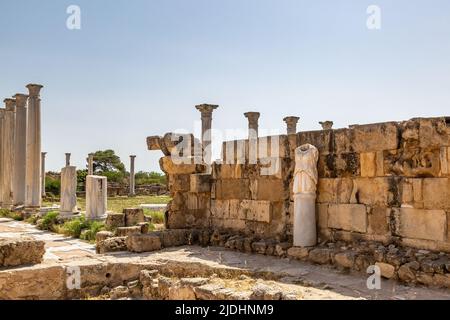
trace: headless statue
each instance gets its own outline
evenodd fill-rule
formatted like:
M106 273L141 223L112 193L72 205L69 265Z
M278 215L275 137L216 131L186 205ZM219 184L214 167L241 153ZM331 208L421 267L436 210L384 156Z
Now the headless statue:
M318 177L317 166L319 152L315 146L309 144L305 144L295 149L295 166L293 187L294 201L294 246L299 246L304 247L316 245L317 241L315 206Z

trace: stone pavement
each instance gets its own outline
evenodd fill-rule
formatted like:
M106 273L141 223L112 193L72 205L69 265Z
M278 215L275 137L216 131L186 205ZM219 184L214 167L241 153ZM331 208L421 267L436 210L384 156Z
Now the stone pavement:
M12 279L22 272L58 267L77 266L91 266L120 265L121 270L158 266L174 272L185 273L180 276L203 276L214 273L220 276L228 274L237 277L241 274L251 275L252 277L275 281L280 284L294 286L303 290L305 299L433 299L450 299L450 291L432 288L404 286L390 280L382 280L381 289L377 290L369 290L366 285L367 277L363 274L349 274L338 271L325 266L314 265L296 260L282 259L269 256L242 253L216 247L203 248L198 246L185 246L165 249L160 251L138 254L126 252L103 254L95 254L95 245L76 239L69 238L58 234L37 230L33 225L8 219L0 218L0 237L15 237L24 235L45 241L46 252L42 263L38 265L0 270L0 292L14 284ZM11 283L5 284L10 277Z

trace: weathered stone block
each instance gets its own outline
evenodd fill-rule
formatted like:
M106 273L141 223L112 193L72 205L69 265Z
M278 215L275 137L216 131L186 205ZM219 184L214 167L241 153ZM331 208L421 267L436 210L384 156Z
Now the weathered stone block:
M124 237L129 236L135 234L141 234L141 227L139 226L132 226L130 227L120 227L116 229L116 236L120 237Z
M288 257L300 260L303 260L307 258L311 249L306 247L292 247L288 249L287 252Z
M137 223L145 222L145 218L144 214L143 209L139 208L124 208L123 211L125 218L125 225L128 226L133 226L139 224Z
M230 208L230 200L211 200L211 213L212 217L221 219L230 217L229 216Z
M286 199L289 194L287 188L285 191L284 181L280 179L276 179L260 178L255 181L257 190L256 197L257 200L277 201L281 201Z
M355 262L355 252L349 251L345 252L342 252L338 253L334 256L334 260L337 265L344 268L352 268Z
M419 131L419 139L421 148L428 148L446 146L450 146L450 130L446 123L446 120L443 116L438 118L422 118L418 119L420 124Z
M390 279L394 277L395 273L395 268L393 265L386 263L380 262L376 262L376 264L374 264L380 268L381 276L385 278Z
M384 176L384 164L383 151L379 151L375 152L367 152L361 153L360 158L361 173L361 177L371 177Z
M153 232L152 235L158 236L160 239L161 246L166 248L169 247L180 246L188 244L188 238L190 234L189 230L185 229L172 229L168 230L164 230L156 232Z
M387 123L382 123L353 126L350 130L351 140L351 145L354 151L359 153L368 152L380 151L392 149L397 149L398 145L398 124L394 122L385 122Z
M243 178L244 165L242 164L224 164L220 165L220 171L215 179L239 179Z
M320 264L329 264L331 261L331 254L332 250L324 248L318 248L310 251L308 257L312 262Z
M150 136L146 138L148 150L161 150L161 141L162 137L160 136Z
M96 252L100 254L110 252L126 251L127 249L126 241L126 237L111 237L96 243Z
M126 245L128 250L134 252L145 252L159 250L161 249L161 242L160 238L156 235L150 234L138 234L136 235L132 235L126 238Z
M330 147L332 145L329 141L333 139L333 131L329 130L318 130L314 131L304 131L297 133L298 138L299 142L298 146L308 143L314 145L318 149L320 154L326 154L334 152Z
M355 179L359 202L359 203L368 205L373 206L387 206L393 196L390 193L390 185L389 178L359 178Z
M97 243L101 241L105 240L109 238L114 237L114 234L112 232L108 231L100 231L96 233L96 241Z
M447 223L447 218L444 210L429 210L409 208L402 208L394 210L398 221L397 232L399 235L407 238L431 240L445 241L447 235L446 231Z
M322 178L318 180L317 190L317 200L315 200L319 203L335 203L337 198L336 191L336 180L338 179L328 178Z
M215 198L223 200L238 199L246 199L250 198L249 179L224 179L222 180L217 180L215 183Z
M190 174L170 174L168 177L168 185L170 192L187 192L189 191L191 186L190 183Z
M450 209L450 178L427 178L423 180L422 192L424 207L426 209Z
M211 176L212 175L203 173L201 174L194 174L190 176L190 191L193 192L197 193L210 192L211 186Z
M317 204L316 208L317 224L319 228L327 228L328 226L328 204Z
M372 207L368 215L368 233L371 234L384 235L388 233L389 229L389 215L391 210L386 207Z
M161 157L159 162L161 170L167 174L188 174L201 173L206 171L206 165L200 161L197 157L184 157L178 160L174 159L170 156Z
M107 216L105 223L105 227L109 230L113 230L119 227L124 227L125 225L125 215L122 213L108 213Z
M272 205L270 201L247 200L241 201L241 210L246 213L246 220L270 223L272 216Z
M44 241L36 240L29 238L8 238L4 239L0 239L0 267L10 267L29 264L37 264L41 262L43 258L45 251L44 245L45 245Z
M354 231L364 233L367 231L367 214L365 205L353 204L341 204L337 205L331 204L328 210L328 227L332 228L345 230L350 231Z

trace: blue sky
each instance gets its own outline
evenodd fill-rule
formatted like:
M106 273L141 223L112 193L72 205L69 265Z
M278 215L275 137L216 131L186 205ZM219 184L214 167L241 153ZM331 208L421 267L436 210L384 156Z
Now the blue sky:
M64 165L64 152L72 152L73 164L84 168L87 153L100 149L113 148L128 166L128 154L137 154L136 164L137 170L159 170L158 161L161 153L146 151L145 137L181 128L192 131L199 114L194 105L202 103L212 103L221 105L213 114L213 127L219 129L246 128L247 124L242 114L247 111L261 111L260 128L284 130L283 116L300 115L299 130L319 129L318 121L333 120L336 127L345 127L350 124L409 119L413 117L450 115L450 0L417 1L315 0L132 0L12 1L0 0L0 97L6 97L25 90L24 86L30 82L43 84L42 97L43 150L47 151L47 169L57 170ZM381 30L370 30L366 28L367 8L371 3L381 7ZM81 7L81 30L66 29L67 7L73 4Z

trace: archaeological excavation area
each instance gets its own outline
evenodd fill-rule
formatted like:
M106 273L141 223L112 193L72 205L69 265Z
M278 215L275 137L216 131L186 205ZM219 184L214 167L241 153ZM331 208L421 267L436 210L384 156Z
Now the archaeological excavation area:
M0 108L0 198L2 217L0 221L0 299L75 299L218 300L406 299L450 299L450 117L416 118L405 121L355 125L334 129L332 121L320 121L320 131L301 131L300 117L280 115L280 127L284 123L286 135L259 136L259 112L245 112L243 119L249 123L247 139L222 142L221 158L213 160L211 155L213 115L221 116L219 105L197 104L202 126L201 138L190 134L170 133L142 137L142 147L161 155L159 166L166 176L170 200L163 210L164 223L157 228L141 206L128 207L118 212L108 210L108 178L93 171L94 154L87 155L87 173L83 200L77 193L77 168L71 164L69 153L61 173L61 194L59 206L45 206L45 154L41 147L41 85L29 84L27 94L19 93L5 100L5 108ZM90 227L77 238L57 231L63 226L78 224ZM135 197L134 164L135 156L131 154L129 198Z

